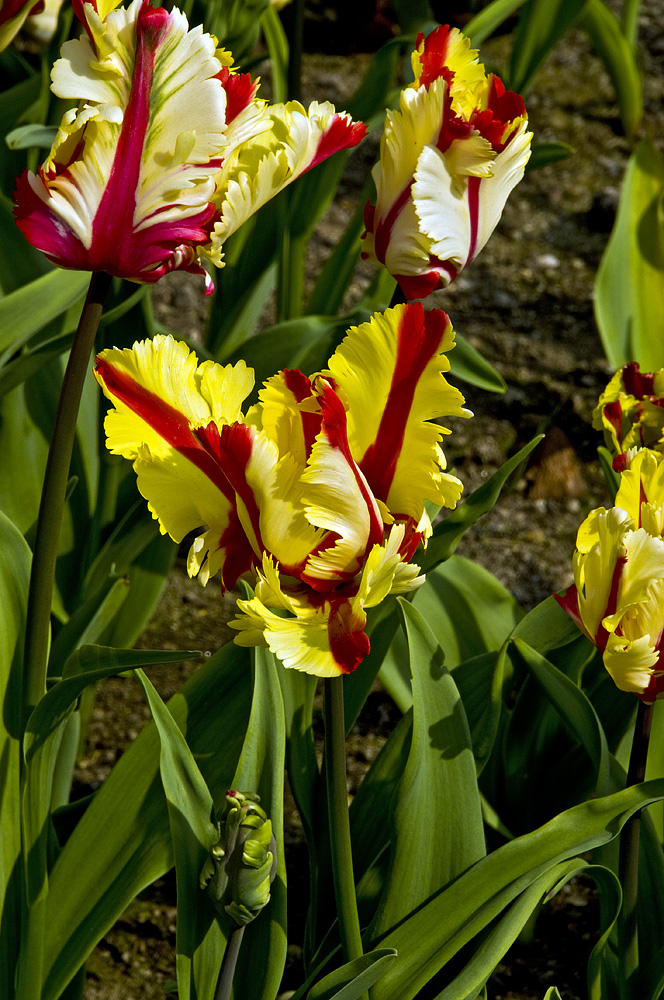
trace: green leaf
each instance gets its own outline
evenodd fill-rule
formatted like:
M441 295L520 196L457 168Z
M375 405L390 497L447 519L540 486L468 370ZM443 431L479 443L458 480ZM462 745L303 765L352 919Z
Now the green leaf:
M494 0L483 9L470 20L464 29L464 33L468 36L473 47L477 47L485 40L523 5L524 0Z
M519 655L551 703L559 713L564 723L588 754L596 776L596 795L606 795L610 788L609 765L609 754L605 735L594 708L582 690L545 658L529 646L521 639L516 638L512 641Z
M580 858L556 866L539 878L520 895L492 929L463 970L434 1000L474 1000L508 950L514 942L547 893L554 894L568 881L587 866Z
M244 344L228 359L229 363L235 363L243 358L255 371L255 384L257 388L274 373L284 367L297 367L312 372L323 368L347 328L355 321L355 317L317 316L311 315L282 322L267 328Z
M580 634L578 627L560 606L553 596L547 598L524 616L516 625L512 634L522 640L541 653L546 653L551 650L565 645L577 639Z
M386 974L374 987L372 1000L392 1000L396 995L402 1000L412 1000L426 984L453 956L521 893L547 872L564 861L610 841L634 812L664 796L664 779L634 786L607 797L586 802L565 811L543 826L502 846L478 862L381 940L381 946L397 948L398 958Z
M160 771L167 802L176 869L178 914L176 942L178 993L179 1000L189 1000L200 993L192 993L192 965L197 948L207 936L214 937L214 911L202 894L199 884L200 873L210 849L219 839L219 828L210 820L214 809L213 800L194 758L180 729L147 676L140 669L136 674L147 699L160 736Z
M388 879L370 930L373 939L377 939L437 891L485 855L483 824L469 729L461 700L451 674L443 668L444 653L424 618L409 602L402 599L400 603L407 635L414 697L412 742L405 769L392 804L391 854Z
M509 85L511 89L521 93L525 92L548 56L562 38L572 26L584 7L586 0L527 0L520 16L514 40L509 75Z
M260 16L261 25L265 38L271 63L273 92L272 99L274 103L282 103L288 101L288 77L289 49L288 40L280 19L275 8L269 4Z
M454 679L460 693L470 728L473 751L478 776L488 761L494 745L503 709L503 692L506 676L506 643L497 651L492 651L472 658L458 666L454 671ZM490 808L487 803L485 809Z
M628 162L616 221L600 265L595 286L595 316L606 354L613 367L618 368L630 361L639 361L643 370L654 371L664 366L664 228L662 221L662 201L664 197L664 162L650 139L643 138Z
M461 335L455 332L455 348L450 357L451 374L471 384L488 391L504 393L507 385L498 371Z
M66 719L73 710L79 696L87 685L132 668L180 661L199 657L200 653L195 651L146 650L118 649L94 645L82 645L69 658L65 666L63 679L57 682L46 694L32 712L26 728L25 751L27 761Z
M544 435L538 435L512 457L450 514L436 525L426 551L420 560L423 572L427 572L439 563L447 559L453 554L466 531L494 506L507 480L519 467L542 439Z
M425 24L434 21L434 18L431 6L427 0L392 0L392 6L396 14L399 25L403 34L416 32L422 29Z
M37 124L25 124L12 129L5 137L5 143L9 149L14 150L36 147L50 149L56 137L58 131L57 127Z
M531 147L531 155L525 168L527 172L559 162L573 155L575 151L571 146L564 142L553 141L549 142L543 142L533 143Z
M2 474L0 478L0 508L24 534L35 521L37 516L48 449L47 442L32 417L28 403L30 394L22 384L0 400L0 453L2 457Z
M413 721L412 710L408 711L399 722L369 769L350 805L349 814L350 818L354 868L357 883L381 852L389 845L390 836L391 802L407 762L410 751Z
M453 555L447 562L438 566L429 575L424 585L415 592L411 602L430 624L445 654L448 669L453 670L462 662L499 649L521 617L523 612L508 590L491 573L472 561ZM403 632L397 632L381 667L381 680L399 708L404 712L412 705L410 678L406 668L407 649ZM501 670L494 658L491 668ZM493 719L494 704L490 712ZM485 736L493 730L485 730Z
M273 1000L279 989L287 954L286 915L286 871L283 832L283 800L286 732L279 671L284 669L269 650L256 647L253 651L254 690L251 713L241 754L231 787L243 791L258 792L262 805L271 821L277 849L277 872L271 888L270 900L259 916L246 927L234 978L234 991L237 997L251 997L256 1000Z
M635 135L641 122L643 111L643 90L642 77L637 54L630 39L625 35L615 15L602 0L587 0L579 23L589 34L595 50L603 62L613 84L618 101L622 123L626 133L630 136Z
M80 300L85 294L90 281L89 273L56 269L23 286L0 300L0 367L37 332Z
M364 230L364 212L366 201L376 189L370 177L366 182L359 198L359 204L346 229L323 266L306 305L305 313L313 315L321 314L335 315L341 307L345 292L355 272L361 248L361 236Z
M146 727L114 767L71 834L50 873L49 893L46 904L43 1000L55 1000L95 945L139 891L173 866L173 852L167 808L159 773L159 738L154 724ZM251 695L247 679L249 668L247 652L231 642L200 668L168 703L169 710L185 736L217 805L222 801L225 790L231 787L247 724Z
M3 709L0 719L0 816L1 820L0 853L0 910L3 915L0 939L0 996L9 998L14 996L14 973L19 946L21 914L21 782L20 778L21 758L20 723L22 712L20 661L31 558L30 551L21 533L4 514L0 512L0 641L0 699Z
M378 949L352 961L329 974L313 986L307 995L307 1000L359 1000L366 991L372 987L385 972L396 957L396 952L392 949Z

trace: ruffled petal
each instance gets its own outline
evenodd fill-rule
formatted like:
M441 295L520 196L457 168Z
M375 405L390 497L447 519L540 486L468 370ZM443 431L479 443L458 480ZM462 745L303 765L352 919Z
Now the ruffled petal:
M421 303L398 306L376 315L367 323L351 329L329 362L330 372L349 399L348 428L350 448L374 495L385 504L393 515L421 520L425 498L441 506L454 507L460 497L462 485L457 478L444 473L445 461L439 443L447 430L433 420L446 416L469 416L462 394L443 377L450 367L446 354L454 345L454 334L448 316L437 309L425 314Z
M202 582L221 568L224 586L232 586L240 574L249 568L255 556L240 525L234 491L206 442L205 433L209 427L239 418L241 403L253 386L253 374L243 362L224 368L207 362L198 367L196 355L169 337L158 336L126 350L106 350L98 357L95 374L104 392L114 405L105 422L109 450L134 461L139 489L163 531L179 542L190 531L207 524L210 529L193 544L189 562L190 572L200 571Z
M367 131L362 123L355 123L345 114L337 113L332 104L312 102L307 112L297 101L271 107L268 112L270 128L242 145L224 164L214 200L219 212L219 220L215 224L206 252L217 266L222 266L221 249L223 242L263 205L299 176L336 151L357 145Z

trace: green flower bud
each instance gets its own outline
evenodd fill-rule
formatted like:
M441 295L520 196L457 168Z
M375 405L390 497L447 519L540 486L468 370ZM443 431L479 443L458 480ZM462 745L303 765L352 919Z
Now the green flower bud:
M206 890L219 914L225 913L239 926L244 926L254 919L270 899L270 885L277 872L276 845L271 824L264 810L258 805L259 797L253 793L244 793L232 790L226 793L226 805L218 816L220 839L211 849L200 875L200 887Z

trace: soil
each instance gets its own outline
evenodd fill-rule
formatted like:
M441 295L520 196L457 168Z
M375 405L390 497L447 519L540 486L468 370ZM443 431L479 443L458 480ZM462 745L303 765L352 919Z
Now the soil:
M475 419L457 422L446 442L446 456L470 493L542 427L548 430L547 440L526 474L464 539L458 553L480 562L500 578L526 609L569 583L576 530L588 511L609 501L595 453L600 440L590 424L592 410L611 373L595 327L592 298L594 278L613 223L621 180L633 144L622 135L612 86L586 35L574 29L550 57L526 101L536 141L559 140L575 149L569 160L531 172L512 194L498 228L479 258L448 290L435 294L426 304L448 310L456 329L496 367L508 385L503 396L461 385ZM518 943L497 970L487 990L491 1000L541 1000L548 987L556 984L564 1000L584 998L585 961L597 935L597 905L590 885L580 878L544 907L530 939ZM171 874L142 894L100 944L89 961L85 1000L150 1000L165 997L164 985L174 977L175 890ZM230 609L212 583L206 590L188 581L180 562L141 644L161 648L201 648L208 656L226 639L223 623ZM77 772L77 795L96 788L150 715L133 681L117 678L103 684L95 705L85 755ZM664 119L664 11L658 0L644 0L639 23L645 77L645 122L661 148ZM317 232L309 267L310 280L335 244L357 203L358 191L377 153L377 139L372 138L351 156L338 197ZM331 99L341 108L368 65L369 55L344 53L305 58L304 98ZM399 716L386 694L375 691L348 744L351 795ZM160 284L159 319L190 337L201 328L201 287L187 276L171 275ZM197 664L164 667L152 675L164 696L174 693ZM509 53L510 38L501 37L481 47L484 60L500 68ZM351 306L374 272L361 264L346 302ZM296 816L287 839L292 853L300 852Z

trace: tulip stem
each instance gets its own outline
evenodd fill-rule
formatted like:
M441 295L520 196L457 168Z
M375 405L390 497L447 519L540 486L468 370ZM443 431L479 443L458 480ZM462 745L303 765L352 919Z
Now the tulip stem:
M26 616L26 633L23 678L23 727L32 710L45 693L50 633L50 619L61 523L65 501L80 401L105 297L112 277L102 271L93 274L64 375L47 461L37 523Z
M641 812L637 811L626 823L621 834L619 867L623 898L619 926L619 945L620 979L625 991L625 996L634 1000L638 997L638 975L639 961L637 909L639 848L640 836ZM626 787L643 782L645 774L653 706L639 702L627 777Z
M331 858L343 956L346 963L362 956L363 952L354 881L350 831L346 774L344 701L343 692L343 675L325 679L324 706L325 738L325 750L324 755L328 806Z
M234 975L240 948L245 928L244 926L236 927L231 934L224 955L215 993L214 1000L229 1000L231 993Z

